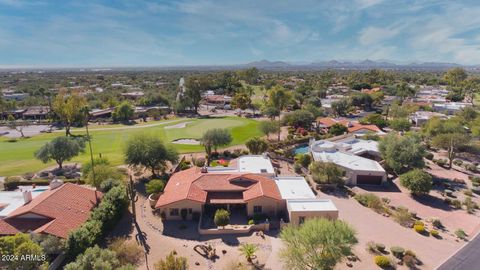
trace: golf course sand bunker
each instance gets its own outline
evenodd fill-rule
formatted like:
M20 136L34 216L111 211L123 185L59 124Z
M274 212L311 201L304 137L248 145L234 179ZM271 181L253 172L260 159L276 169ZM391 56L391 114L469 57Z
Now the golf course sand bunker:
M172 142L173 144L177 144L194 145L200 145L200 141L199 141L195 139L176 139L178 140L173 140Z
M193 122L182 122L184 123L175 124L177 125L172 125L164 127L166 129L176 129L185 128L187 124L191 123Z

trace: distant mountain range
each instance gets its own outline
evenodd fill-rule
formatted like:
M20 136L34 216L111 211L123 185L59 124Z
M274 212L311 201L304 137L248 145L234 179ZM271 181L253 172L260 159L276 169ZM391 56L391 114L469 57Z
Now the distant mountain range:
M446 69L455 67L478 68L480 66L464 66L454 63L432 62L394 63L396 62L385 60L378 60L376 61L367 59L360 61L346 61L336 60L312 62L295 62L275 61L263 60L252 62L238 66L255 67L262 69L287 69L285 70L294 69L326 69L330 68L337 69L369 69L373 68L392 69Z

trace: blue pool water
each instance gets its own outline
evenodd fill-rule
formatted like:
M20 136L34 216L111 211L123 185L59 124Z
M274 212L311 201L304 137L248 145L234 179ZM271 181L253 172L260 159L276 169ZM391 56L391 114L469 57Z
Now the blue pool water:
M297 146L294 151L296 155L297 154L304 154L308 153L309 149L308 145L299 145L301 146Z

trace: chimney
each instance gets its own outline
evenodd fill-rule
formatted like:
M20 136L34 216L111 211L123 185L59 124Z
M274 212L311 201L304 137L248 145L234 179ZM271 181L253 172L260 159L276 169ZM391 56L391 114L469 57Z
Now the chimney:
M23 190L22 193L24 199L24 203L27 204L32 200L32 194L31 190Z
M207 173L208 172L208 168L205 166L201 168L201 173Z
M54 179L50 182L49 186L51 190L55 189L63 185L63 181L59 179Z

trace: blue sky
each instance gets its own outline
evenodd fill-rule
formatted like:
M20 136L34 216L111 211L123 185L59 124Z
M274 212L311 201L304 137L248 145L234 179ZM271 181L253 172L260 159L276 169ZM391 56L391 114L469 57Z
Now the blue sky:
M145 1L141 0L93 1L0 0L0 67L18 66L137 66L238 64L262 59L307 62L335 59L345 60L386 59L404 62L417 61L430 61L453 62L464 64L480 64L480 1L354 0L350 1L288 0L251 0L237 1L225 0Z

